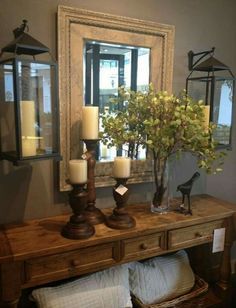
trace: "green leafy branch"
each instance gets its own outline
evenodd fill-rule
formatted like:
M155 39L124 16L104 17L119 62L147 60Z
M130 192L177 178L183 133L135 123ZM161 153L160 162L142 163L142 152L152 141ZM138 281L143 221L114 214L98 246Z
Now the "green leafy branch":
M221 171L223 160L225 153L216 151L216 143L212 136L216 125L210 124L207 128L205 124L204 105L203 101L195 101L183 91L177 96L169 94L165 91L156 92L151 83L146 92L127 91L124 87L119 88L119 96L111 101L113 103L124 107L114 113L103 116L103 123L104 131L102 134L103 141L109 146L116 146L120 148L125 144L129 144L129 156L133 158L137 157L137 151L140 146L147 147L148 151L152 153L154 164L154 171L156 190L159 193L158 200L162 200L160 195L164 193L163 180L167 162L169 157L174 154L178 156L183 152L189 152L196 156L199 168L205 169L207 173L215 173ZM161 177L156 175L161 173Z

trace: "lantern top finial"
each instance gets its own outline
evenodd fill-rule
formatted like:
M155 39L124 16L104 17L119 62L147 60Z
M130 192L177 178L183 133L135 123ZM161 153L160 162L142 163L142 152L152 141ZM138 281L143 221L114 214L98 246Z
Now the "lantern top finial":
M29 26L27 25L28 21L26 19L23 19L22 23L23 22L20 26L13 30L13 33L16 39L18 37L25 32L25 28L26 29L28 33L29 29Z
M30 55L34 56L42 53L49 52L49 48L42 44L42 43L35 39L27 33L25 31L26 29L28 33L29 28L28 25L28 20L24 19L22 24L17 28L13 30L14 35L15 37L16 38L4 47L2 49L2 53L5 52L9 52L18 55L24 54L25 55Z

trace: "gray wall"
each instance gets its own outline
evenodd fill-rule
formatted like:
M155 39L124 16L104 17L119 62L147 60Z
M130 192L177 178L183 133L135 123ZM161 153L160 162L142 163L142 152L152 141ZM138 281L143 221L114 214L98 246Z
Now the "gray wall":
M174 75L173 90L177 92L185 87L185 80L188 73L187 64L187 52L191 49L195 51L207 50L214 46L216 47L216 57L231 67L236 75L236 31L235 22L236 0L181 0L177 1L171 0L122 0L118 1L106 0L95 1L91 0L0 0L0 48L12 39L12 29L18 26L23 19L28 19L30 27L30 34L51 48L52 53L56 55L56 19L57 5L60 4L148 20L175 25L176 31L175 44ZM59 214L70 210L67 204L67 193L59 193L57 189L57 165L51 161L37 162L28 166L20 167L13 167L10 163L1 161L0 166L0 223L11 222L24 219L43 217ZM234 125L233 134L233 150L226 159L224 173L206 178L202 176L195 189L195 193L202 192L208 192L223 199L236 203L236 180L235 165L236 157L235 132L236 128ZM188 157L186 163L180 162L177 167L179 182L187 178L192 174L196 167ZM112 206L111 188L97 189L97 205L103 207ZM147 195L148 185L132 185L132 201L144 201Z

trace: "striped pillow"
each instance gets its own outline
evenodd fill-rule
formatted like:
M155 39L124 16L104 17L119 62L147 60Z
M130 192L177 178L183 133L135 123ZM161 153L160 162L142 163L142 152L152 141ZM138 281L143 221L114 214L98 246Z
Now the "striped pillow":
M195 278L194 274L190 266L187 254L186 252L182 250L170 255L156 257L143 262L134 262L130 265L129 270L130 274L129 279L131 292L145 304L149 304L158 303L163 301L172 299L188 292L194 286Z
M74 281L70 282L54 287L47 287L34 290L31 295L39 308L117 308L130 308L132 305L129 288L128 267L127 265L120 265L80 278Z

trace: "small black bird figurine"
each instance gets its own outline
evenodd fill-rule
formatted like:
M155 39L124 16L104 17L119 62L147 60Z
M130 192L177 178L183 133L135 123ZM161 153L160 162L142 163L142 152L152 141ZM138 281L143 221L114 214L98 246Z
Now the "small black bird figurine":
M193 184L200 176L200 174L199 172L195 172L191 178L186 182L177 186L177 191L180 191L182 194L182 204L180 207L180 211L185 214L187 215L188 214L192 215L192 213L190 201L190 195ZM185 196L187 196L188 200L188 210L184 209L183 207L185 199Z

